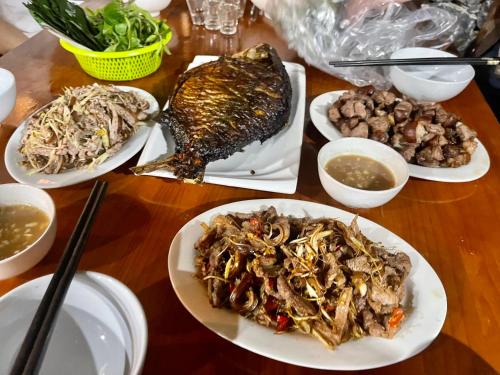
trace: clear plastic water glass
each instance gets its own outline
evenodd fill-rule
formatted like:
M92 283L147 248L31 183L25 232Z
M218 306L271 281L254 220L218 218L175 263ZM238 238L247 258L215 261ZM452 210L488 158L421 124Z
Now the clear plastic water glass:
M204 15L203 4L203 0L186 0L189 10L192 22L195 25L204 25Z
M219 21L219 5L221 4L221 0L203 0L204 20L204 25L207 30L219 30L220 26Z
M220 33L227 35L232 35L237 32L239 13L239 6L231 2L222 1L219 6L219 17Z

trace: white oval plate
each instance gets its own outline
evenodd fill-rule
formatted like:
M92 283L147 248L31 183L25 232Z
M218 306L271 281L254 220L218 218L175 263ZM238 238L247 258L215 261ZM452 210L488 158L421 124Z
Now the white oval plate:
M27 170L21 164L22 156L18 150L26 124L25 119L18 127L10 138L5 151L5 161L6 167L9 173L16 181L44 189L57 188L73 185L82 182L87 181L102 175L120 166L131 158L142 149L148 138L155 121L150 120L144 123L133 136L132 135L119 151L99 165L92 169L83 168L70 170L57 174L49 174L37 173L29 175ZM155 98L147 92L138 88L126 86L115 86L124 91L133 91L142 96L151 105L147 112L154 117L159 111L159 105Z
M298 178L303 136L306 92L306 76L304 67L295 63L283 62L286 70L289 75L292 87L292 105L287 128L267 140L263 143L256 141L244 147L242 152L237 152L225 159L214 161L207 165L204 177L204 182L214 184L289 194L293 194L296 190ZM153 129L137 164L142 165L167 155L172 155L175 150L175 143L174 139L168 130L157 124ZM188 67L188 70L205 63L216 60L218 56L197 55ZM164 178L177 179L172 172L166 170L159 170L144 174Z
M139 375L145 358L147 344L147 326L144 312L137 298L124 284L109 276L94 272L79 272L72 282L58 316L40 371L40 375L67 374L77 375L118 374ZM0 350L0 375L8 373L43 295L53 275L48 275L30 281L16 288L0 298L0 336L2 340L2 350Z
M446 182L466 182L476 180L480 178L487 173L490 167L490 161L489 156L483 144L477 139L478 146L471 159L469 164L456 168L434 168L419 166L420 165L409 164L410 176L428 180ZM313 123L320 133L330 141L342 138L342 135L329 120L327 114L328 109L346 90L339 90L326 93L316 97L311 103L310 108L310 116Z
M271 330L228 310L212 308L208 300L206 288L201 281L192 276L195 272L194 260L195 256L194 244L203 233L201 222L209 223L216 215L231 212L248 212L257 211L273 205L279 213L287 215L336 218L349 224L355 216L351 213L325 205L303 201L283 199L265 199L244 201L227 204L210 210L196 217L186 224L177 234L171 244L168 260L169 278L178 297L184 306L198 321L217 334L239 346L261 355L290 364L320 369L337 370L358 370L375 368L392 364L406 359L419 353L430 344L439 333L445 320L447 306L445 290L437 275L428 263L416 250L403 240L383 227L362 217L358 218L359 227L369 239L380 242L389 248L393 248L403 251L411 257L412 269L407 284L408 303L411 307L412 311L404 322L400 331L393 340L371 337L344 343L333 351L329 350L317 339L297 332L277 335Z

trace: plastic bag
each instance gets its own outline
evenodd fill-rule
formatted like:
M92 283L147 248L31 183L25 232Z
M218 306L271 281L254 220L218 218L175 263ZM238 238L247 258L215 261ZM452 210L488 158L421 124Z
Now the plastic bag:
M396 1L332 0L267 0L264 10L280 28L290 47L296 50L307 63L359 86L373 85L380 89L387 89L391 86L387 70L381 67L343 68L334 68L327 63L334 60L355 60L389 58L392 52L405 47L422 46L436 48L443 48L451 44L454 38L453 30L458 18L444 9L431 5L418 9L410 9L406 4L400 4Z

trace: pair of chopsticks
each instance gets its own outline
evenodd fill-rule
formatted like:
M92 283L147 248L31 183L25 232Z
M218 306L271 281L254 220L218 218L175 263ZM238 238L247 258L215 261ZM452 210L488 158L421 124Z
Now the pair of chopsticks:
M363 60L343 61L332 61L328 63L335 67L356 67L379 66L408 65L462 65L466 64L471 65L500 65L500 58L468 58L446 57L439 58L418 58L396 59Z
M38 373L43 358L59 311L73 278L82 255L94 220L107 188L107 183L103 181L97 181L94 186L71 236L67 244L60 262L52 278L30 325L10 373L12 375L30 375Z

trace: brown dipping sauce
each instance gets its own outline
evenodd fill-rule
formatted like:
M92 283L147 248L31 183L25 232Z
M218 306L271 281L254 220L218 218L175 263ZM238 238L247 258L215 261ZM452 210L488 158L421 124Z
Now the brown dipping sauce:
M391 170L381 163L371 158L359 155L342 155L334 158L328 161L325 166L326 172L336 180L351 187L364 190L377 191L390 189L396 186L395 178Z

